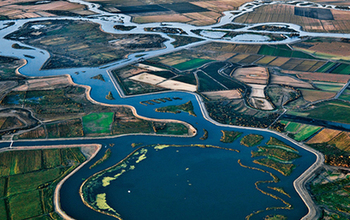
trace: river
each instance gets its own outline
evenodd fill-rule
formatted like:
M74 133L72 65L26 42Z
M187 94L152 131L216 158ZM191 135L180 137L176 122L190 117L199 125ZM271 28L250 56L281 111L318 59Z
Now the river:
M102 103L134 106L139 115L151 118L164 119L174 119L191 123L198 131L198 135L194 137L174 137L139 135L125 135L113 138L27 141L15 141L12 147L21 146L100 143L104 146L114 143L115 147L110 147L112 151L112 157L94 169L89 169L90 165L103 156L103 149L92 161L77 172L63 184L60 194L61 207L70 216L77 219L112 219L112 217L96 212L84 205L78 193L79 188L84 180L95 173L111 166L118 162L134 150L130 143L141 142L145 145L150 144L207 144L237 149L240 153L215 149L185 148L178 149L172 148L150 153L148 158L137 165L136 169L121 178L114 181L105 190L107 197L107 202L128 219L177 219L181 218L192 219L196 216L203 216L199 219L208 218L232 219L235 215L239 220L254 211L274 206L283 206L283 203L259 192L255 187L254 182L261 180L272 180L268 174L240 167L236 160L240 159L244 165L255 167L250 151L257 148L248 148L240 145L238 140L231 144L220 143L221 129L239 131L245 134L255 133L265 136L264 143L272 136L284 141L297 149L302 157L295 162L299 165L290 176L285 177L271 169L265 168L279 177L281 181L275 185L283 188L291 195L291 199L282 197L294 206L294 210L267 211L253 217L258 219L270 214L280 213L292 219L300 218L307 214L308 210L304 203L298 195L293 186L293 181L315 162L316 156L278 135L262 129L241 128L213 123L206 116L197 96L191 93L174 91L134 96L125 96L116 83L109 75L108 70L118 68L138 61L140 53L130 55L127 59L118 61L104 66L93 68L88 67L50 70L40 70L41 66L49 57L49 53L36 47L31 50L21 50L12 48L12 44L20 42L3 39L6 35L18 29L26 22L43 20L72 19L84 20L99 23L104 31L112 33L150 33L144 31L144 27L161 27L162 23L142 24L132 24L130 17L125 15L115 15L99 10L98 5L78 0L71 1L86 5L99 15L83 18L73 18L69 17L55 18L39 18L14 21L15 25L0 30L1 55L26 59L28 63L19 70L21 74L28 76L47 76L69 74L75 83L90 86L91 90L90 95L92 99ZM245 4L235 11L225 12L219 23L211 26L199 27L186 24L166 22L165 26L181 28L191 36L203 38L203 42L176 48L171 45L172 39L164 33L157 33L169 40L165 44L165 48L160 50L144 52L142 57L145 59L211 41L238 43L262 43L260 42L248 42L237 39L212 39L196 35L190 30L199 29L204 30L229 23L235 16L231 12L247 13L255 8L268 3L257 1L253 7ZM182 104L188 101L192 101L197 118L185 113L176 114L155 112L155 108L170 105ZM342 37L350 38L350 34L331 34L302 32L299 26L292 24L284 24L298 32L303 36ZM140 105L140 101L165 97L179 97L183 99L151 106ZM113 26L122 20L127 25L134 25L138 27L128 32L115 30ZM270 41L265 44L289 43L301 40L297 37L277 42ZM174 188L175 182L180 183L189 179L193 180L193 184ZM248 30L248 28L264 24L264 23L233 30L239 32L249 32L266 33ZM203 127L209 132L209 138L203 141L199 139L203 134ZM160 199L164 193L175 201L175 204ZM111 90L116 100L106 100L105 95ZM106 81L95 80L90 78L101 73ZM175 172L184 174L179 178L168 177ZM185 174L183 167L191 169L191 174ZM0 143L0 147L7 147L10 143ZM204 194L212 192L209 200ZM1 25L10 21L0 21ZM185 197L188 201L181 201ZM178 158L174 163L173 158Z

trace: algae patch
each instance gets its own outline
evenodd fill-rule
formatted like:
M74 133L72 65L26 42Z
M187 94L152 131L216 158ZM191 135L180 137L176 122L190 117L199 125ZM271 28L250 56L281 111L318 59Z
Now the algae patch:
M118 215L119 215L114 209L107 204L106 199L106 193L100 193L102 194L97 194L96 199L96 204L99 209L111 211Z

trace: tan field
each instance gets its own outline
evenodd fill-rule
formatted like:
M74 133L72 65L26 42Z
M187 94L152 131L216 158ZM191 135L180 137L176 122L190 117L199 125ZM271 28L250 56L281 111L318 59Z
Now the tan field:
M224 91L219 91L205 92L201 92L210 99L214 100L227 99L235 99L242 98L242 97L241 93L237 90L222 90Z
M323 56L334 56L334 59L350 59L350 43L333 41L333 42L306 42L302 43L310 46L312 46L307 49L303 48L296 47L298 46L292 46L296 49L313 53L316 53L316 55Z
M266 85L267 83L268 77L268 73L264 67L252 67L250 68L240 68L235 71L233 75L233 77L242 82L252 84L259 84Z
M177 22L186 23L192 21L192 19L182 15L178 14L171 14L167 15L155 15L145 16L133 17L132 21L136 23L146 23L161 22L159 21L166 22Z
M306 143L310 144L317 143L322 143L330 141L332 139L340 133L342 132L338 130L329 129L325 128L317 134Z
M308 88L312 89L313 87L311 84L301 80L294 78L290 76L285 76L277 75L273 74L272 76L271 74L270 82L271 84L286 85L299 88Z
M256 62L254 63L259 64L266 65L267 64L274 60L276 57L272 56L266 56Z
M320 100L324 100L332 98L336 95L336 92L328 92L316 90L301 89L300 91L301 91L303 98L307 101L312 102Z
M316 73L318 74L308 72L300 73L302 72L288 71L282 71L289 74L295 74L298 78L306 80L316 81L320 81L333 82L346 83L349 79L350 81L350 75L337 74L321 73Z
M195 92L197 90L197 86L195 85L190 84L181 82L174 80L168 80L158 84L158 86L165 88L171 89L174 90L181 90Z
M268 64L271 66L281 66L290 60L290 58L280 57L278 57L278 58L274 60L270 63Z
M84 10L85 6L78 4L72 3L65 1L55 1L42 4L32 5L19 5L17 3L36 2L32 0L18 0L16 1L12 0L6 0L0 2L0 15L8 16L11 19L17 19L32 18L46 16L56 16L52 13L48 13L45 11L67 11L75 13L79 15L90 15L95 14L89 11Z
M67 76L62 75L64 76L59 76L50 78L36 79L32 79L26 80L26 84L20 86L14 89L14 91L19 91L38 90L36 89L45 90L51 90L55 88L61 87L62 85L66 85L71 83L70 78Z
M162 82L166 80L166 78L160 77L152 74L146 73L142 73L137 75L136 75L129 78L129 79L133 80L150 84L155 85Z

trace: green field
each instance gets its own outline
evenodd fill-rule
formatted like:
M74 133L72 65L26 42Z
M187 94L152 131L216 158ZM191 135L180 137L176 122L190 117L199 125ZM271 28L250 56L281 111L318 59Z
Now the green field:
M311 136L313 135L321 129L321 127L309 125L303 125L298 132L294 135L294 139L298 141L303 141L307 139Z
M245 146L250 147L254 146L260 143L264 138L262 135L252 134L250 134L245 136L241 139L240 143Z
M344 64L341 64L333 70L332 69L331 73L343 74L348 75L350 74L350 65L346 64L342 63Z
M289 122L287 126L285 128L286 131L294 133L295 132L299 129L301 125L300 123L290 122Z
M225 88L217 82L215 81L207 75L202 71L198 71L197 74L199 82L198 89L199 92L214 91L222 90L226 90L226 88Z
M325 73L326 72L337 63L330 62L328 62L325 64L316 71L317 72Z
M27 219L43 219L47 220L54 219L62 219L54 212L53 201L53 196L54 190L58 182L71 171L80 164L86 160L85 156L81 153L80 148L64 148L60 149L35 150L19 151L11 151L0 153L0 189L2 189L0 203L0 219L10 219L14 220Z
M114 113L112 112L104 112L102 113L92 113L83 117L82 120L84 133L86 134L95 133L110 133L111 125L113 121L113 117Z
M307 117L312 118L337 122L344 123L350 123L350 103L345 102L337 100L333 101L329 101L316 104L314 108L303 112L304 113L308 113ZM329 113L331 112L332 114Z
M197 68L205 64L205 63L212 62L212 60L201 59L199 58L195 58L195 59L174 65L173 67L183 71L183 70L194 69L192 68Z
M287 47L276 46L262 45L258 53L258 54L265 55L273 56L286 57L302 58L309 59L315 59L314 57L310 55L300 51L291 50Z
M315 83L316 87L322 90L332 92L337 92L339 91L343 88L343 84L333 83L334 84L329 84Z

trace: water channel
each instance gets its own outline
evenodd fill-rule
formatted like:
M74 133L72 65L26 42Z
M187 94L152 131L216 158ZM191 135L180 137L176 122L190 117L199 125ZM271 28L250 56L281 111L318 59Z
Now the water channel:
M19 69L20 73L29 76L47 76L69 74L75 83L91 86L90 97L101 103L132 106L137 110L138 114L149 118L181 120L191 124L199 131L195 137L177 137L142 135L126 135L110 138L31 141L16 141L12 147L20 146L99 143L105 148L111 143L116 144L112 149L112 157L96 168L89 169L90 165L103 156L104 149L91 161L76 173L63 184L60 194L61 208L70 216L76 219L115 219L97 212L84 205L78 192L83 181L95 173L117 163L134 150L131 146L132 143L153 144L174 144L178 145L205 144L235 149L241 152L236 152L217 149L205 149L193 147L169 148L157 151L150 149L146 159L135 165L135 169L127 172L115 180L108 186L100 190L106 194L107 203L126 219L242 219L254 211L263 210L269 207L282 207L283 203L259 192L254 185L256 181L273 179L269 174L241 167L238 163L239 158L245 166L259 167L276 175L282 181L269 185L283 188L292 198L280 196L293 206L293 210L266 211L251 218L260 219L266 215L279 213L285 215L290 219L299 219L308 213L308 209L293 187L293 181L315 162L316 156L283 138L266 130L243 128L215 124L206 118L196 95L191 93L174 91L125 97L109 75L107 70L121 67L137 61L136 54L130 55L127 59L96 68L85 67L79 68L47 70L40 70L41 66L49 57L49 53L36 47L31 50L13 49L12 44L20 42L3 39L6 35L18 29L26 22L51 19L75 19L88 20L101 24L104 31L115 33L145 33L143 28L159 26L162 24L133 24L128 16L114 15L106 20L100 19L107 15L112 15L98 9L97 5L77 0L70 1L85 4L100 15L90 18L48 18L30 19L14 21L15 25L0 30L1 55L15 57L27 60L27 64ZM275 137L298 149L299 153L302 157L296 160L297 167L291 175L286 177L271 169L262 167L252 162L251 153L256 147L250 148L240 145L239 139L231 144L220 143L221 130L233 130L243 132L243 136L251 133L260 134L265 137L262 144L266 143L271 136ZM170 105L182 104L188 101L192 101L197 117L184 113L176 114L155 112L155 108ZM179 97L183 99L151 106L140 105L140 101L155 99L166 97ZM165 43L165 49L143 53L146 58L182 49L192 45L174 49L170 40ZM298 31L301 36L350 37L350 35L310 33L300 31L300 27L293 24L287 24L292 28ZM129 32L125 32L114 30L113 25L123 18L125 25L136 25L137 28ZM166 23L174 27L181 28L190 34L195 27L190 25L177 23ZM220 21L221 25L231 22L233 15L226 11ZM255 6L247 8L243 5L239 10L243 13L266 3L256 2ZM203 127L210 133L208 139L203 141L199 139L203 134ZM112 91L116 100L105 100L108 91ZM101 73L106 82L90 78ZM268 43L284 43L299 40L290 38L282 42L265 42ZM0 143L0 147L7 147L9 143ZM170 39L167 35L160 33L163 37ZM247 31L246 27L237 31ZM199 28L206 29L217 25ZM214 40L205 38L204 42ZM265 185L261 187L268 191ZM8 21L0 23L2 25ZM245 43L239 41L235 43Z

